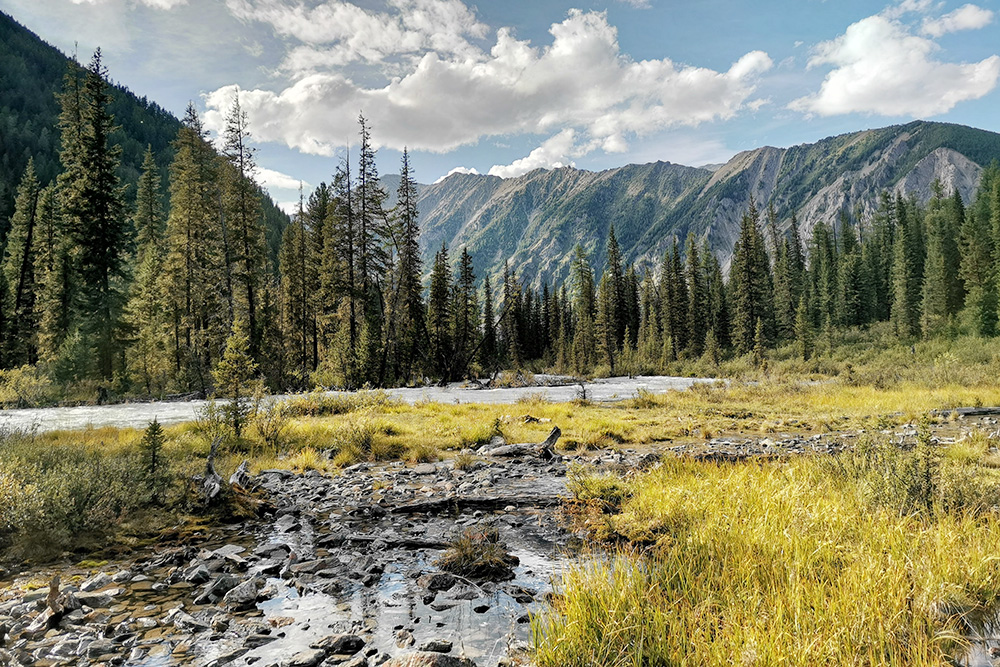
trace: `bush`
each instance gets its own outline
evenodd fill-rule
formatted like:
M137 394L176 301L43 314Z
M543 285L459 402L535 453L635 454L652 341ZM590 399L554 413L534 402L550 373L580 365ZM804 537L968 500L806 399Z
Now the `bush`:
M25 365L18 368L0 371L0 404L17 408L35 407L50 402L52 398L52 388L50 378L39 370L36 366Z

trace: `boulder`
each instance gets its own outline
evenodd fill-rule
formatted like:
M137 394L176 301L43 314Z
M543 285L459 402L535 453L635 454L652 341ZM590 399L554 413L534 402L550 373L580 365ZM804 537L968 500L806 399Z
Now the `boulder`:
M468 659L451 656L440 653L419 651L413 652L391 659L383 664L382 667L476 667L475 663Z

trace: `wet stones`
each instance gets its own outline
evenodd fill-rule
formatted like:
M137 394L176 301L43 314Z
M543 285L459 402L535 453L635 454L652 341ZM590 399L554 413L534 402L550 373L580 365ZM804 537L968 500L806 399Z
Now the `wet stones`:
M418 652L409 653L389 660L383 664L383 667L476 667L473 661L463 658L458 658L440 653L430 652Z

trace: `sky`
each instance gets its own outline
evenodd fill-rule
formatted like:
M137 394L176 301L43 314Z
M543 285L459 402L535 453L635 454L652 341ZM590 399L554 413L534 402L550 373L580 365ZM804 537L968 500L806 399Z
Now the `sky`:
M192 101L211 131L220 132L236 94L248 116L260 167L256 177L286 210L296 207L300 182L306 194L331 175L350 150L358 148L358 114L366 116L382 174L397 173L405 146L417 181L430 184L455 171L513 177L537 168L573 167L594 170L659 160L694 166L725 162L738 152L767 145L784 147L847 132L923 119L946 121L1000 132L1000 24L997 1L905 0L889 3L853 0L486 0L477 3L459 0L0 0L0 8L48 42L85 63L99 46L112 79L180 116Z

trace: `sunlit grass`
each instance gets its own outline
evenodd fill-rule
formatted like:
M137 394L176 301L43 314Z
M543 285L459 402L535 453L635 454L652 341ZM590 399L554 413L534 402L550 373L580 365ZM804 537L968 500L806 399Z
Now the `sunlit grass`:
M895 504L905 493L876 494L870 486L881 470L832 463L828 457L805 457L782 463L723 465L676 460L630 481L615 482L605 475L575 482L580 498L621 507L619 514L587 515L596 533L635 545L571 568L552 610L533 619L537 663L542 666L691 664L816 665L948 665L963 652L970 624L991 609L1000 594L1000 561L995 550L1000 531L995 509L980 502L995 503L1000 477L965 450L944 453L929 495L933 508L927 511L902 511Z

